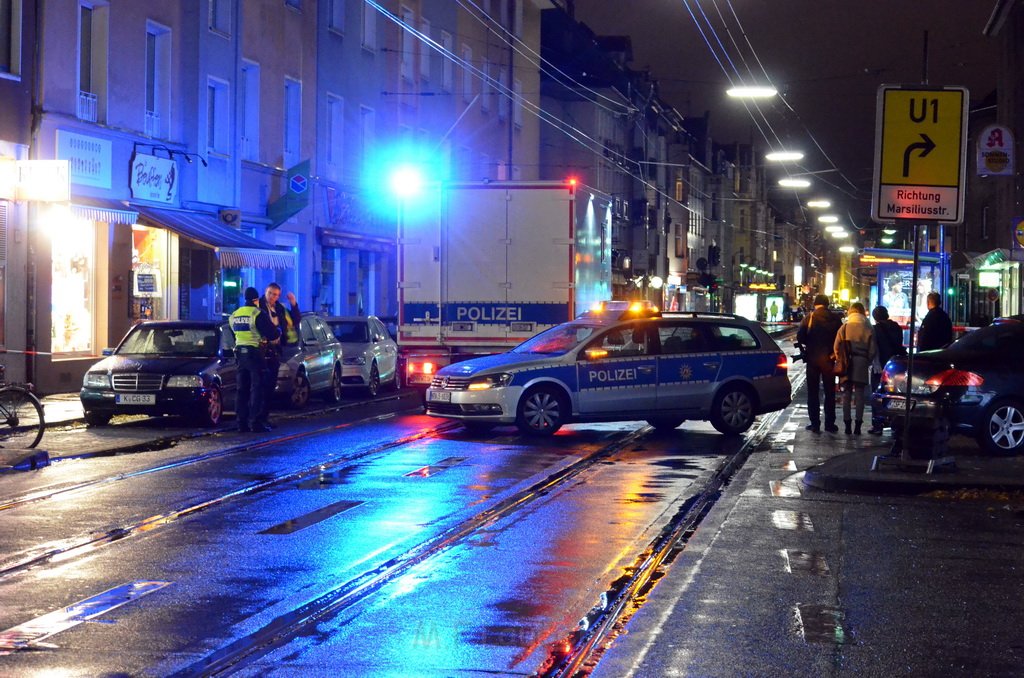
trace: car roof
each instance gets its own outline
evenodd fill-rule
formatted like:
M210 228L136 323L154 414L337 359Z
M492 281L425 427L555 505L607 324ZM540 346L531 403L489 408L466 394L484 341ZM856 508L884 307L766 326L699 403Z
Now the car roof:
M131 329L142 328L178 328L215 329L225 325L227 321L221 320L161 320L157 321L142 321L134 325Z
M323 316L322 319L327 322L363 322L370 318L376 316Z

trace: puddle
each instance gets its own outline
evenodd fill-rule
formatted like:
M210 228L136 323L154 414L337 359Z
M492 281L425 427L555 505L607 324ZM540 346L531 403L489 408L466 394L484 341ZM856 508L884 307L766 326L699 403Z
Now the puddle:
M461 463L469 459L465 457L450 457L437 462L436 464L425 466L405 474L404 477L425 478L433 476Z
M788 550L779 550L784 562L784 568L786 572L791 573L803 572L821 576L829 575L830 570L825 559L824 555L817 553Z
M845 615L839 608L829 606L809 604L799 604L794 608L795 620L798 631L806 642L838 644L843 644L851 640L842 625Z
M771 519L774 526L779 529L799 531L814 531L813 523L809 514L802 512L787 510L777 510L772 513Z

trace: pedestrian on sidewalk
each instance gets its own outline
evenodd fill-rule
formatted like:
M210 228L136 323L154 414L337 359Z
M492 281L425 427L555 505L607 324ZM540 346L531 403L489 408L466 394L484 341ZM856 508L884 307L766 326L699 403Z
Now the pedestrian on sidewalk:
M903 330L897 323L890 319L887 308L880 305L873 308L872 315L875 322L874 329L877 351L872 373L872 392L877 391L885 365L893 356L906 356L906 350L903 344ZM885 417L880 404L872 399L872 427L868 433L875 435L882 435L885 424Z
M867 321L865 308L861 302L854 302L849 309L847 321L839 330L834 341L833 351L837 356L841 351L848 350L849 362L846 372L840 378L845 435L861 435L866 391L866 387L870 381L871 371L877 352L876 340L871 326ZM855 424L852 432L850 424Z
M829 311L829 300L827 296L820 294L814 298L813 311L802 321L797 333L797 344L801 347L806 364L806 382L808 411L810 422L806 429L814 433L821 432L821 389L824 388L824 407L825 431L837 432L835 405L836 382L833 373L832 353L836 335L841 325L841 321Z
M927 306L929 310L922 321L917 339L916 350L921 351L940 349L953 341L953 330L952 323L948 315L941 307L941 295L937 292L930 292L927 296Z

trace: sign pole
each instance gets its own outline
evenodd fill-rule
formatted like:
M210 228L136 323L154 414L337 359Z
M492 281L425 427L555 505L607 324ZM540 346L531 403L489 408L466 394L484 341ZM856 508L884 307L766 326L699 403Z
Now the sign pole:
M910 316L908 348L906 391L906 406L904 412L904 423L902 439L900 446L900 462L910 461L909 452L911 436L910 430L914 358L916 346L915 332L917 305L917 289L919 272L920 252L920 224L915 221L913 228L914 254L910 300L911 311Z

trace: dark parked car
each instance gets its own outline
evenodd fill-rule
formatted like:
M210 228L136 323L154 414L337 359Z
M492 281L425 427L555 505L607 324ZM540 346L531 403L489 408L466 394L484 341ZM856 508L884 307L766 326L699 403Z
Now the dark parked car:
M220 424L226 402L233 403L236 383L236 368L233 356L234 336L223 321L153 321L141 323L132 328L116 348L104 350L105 358L90 368L85 375L80 395L88 425L106 425L114 414L184 415L196 422L207 426Z
M893 358L885 367L882 377L879 398L889 419L898 426L909 403L913 419L934 419L946 412L952 432L976 437L982 448L993 454L1013 454L1024 451L1024 362L1017 362L1024 351L1024 323L1011 321L996 323L969 333L943 349L921 352L914 357L913 383L909 401L907 397L907 358Z

